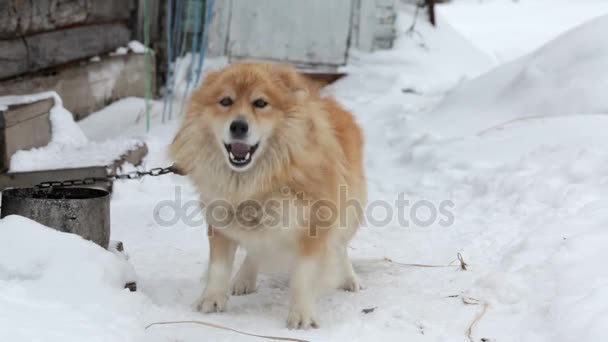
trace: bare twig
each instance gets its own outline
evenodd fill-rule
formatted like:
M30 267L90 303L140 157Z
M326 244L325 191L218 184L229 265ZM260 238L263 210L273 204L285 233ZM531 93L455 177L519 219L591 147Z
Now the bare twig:
M447 265L433 265L429 264L407 263L403 263L394 261L386 256L384 260L401 266L412 267L435 268L441 268L458 267L462 270L464 271L468 270L468 265L464 260L464 259L460 253L457 254L457 260L461 263L458 265L454 265L452 264L454 261Z
M465 262L463 257L461 253L457 253L457 256L458 260L460 263L461 270L465 271L468 270L468 264Z
M429 19L432 25L435 26L436 26L435 6L435 0L426 0L426 1L428 8Z
M423 35L419 32L417 31L415 27L416 27L417 20L420 9L421 8L425 7L425 0L420 0L420 2L415 5L416 7L413 20L411 25L405 33L410 36L416 35L420 38L422 42L419 45L424 48L426 48L425 40Z
M174 321L158 322L150 324L144 329L147 329L156 325L162 325L185 324L196 324L214 328L233 332L244 335L262 338L265 339L280 341L303 342L309 342L311 341L293 338L272 336L260 335L245 332L241 331L231 328L216 324L206 322L202 321L190 320L192 321Z
M467 330L467 337L469 338L470 342L475 342L475 341L472 335L473 335L473 330L476 325L481 319L485 314L489 305L488 303L476 300L474 301L478 301L476 303L471 305L483 305L481 312L478 313L473 321L469 326ZM465 302L465 298L463 296L463 303L464 301L466 305L467 304L469 303Z
M424 6L424 5L423 1L422 3L418 3L417 2L413 20L411 25L406 32L406 33L410 34L414 32L415 31L415 27L417 20L420 8Z

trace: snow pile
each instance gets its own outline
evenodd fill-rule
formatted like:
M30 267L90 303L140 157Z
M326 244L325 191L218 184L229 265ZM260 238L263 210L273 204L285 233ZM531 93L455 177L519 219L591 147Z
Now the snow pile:
M142 144L142 141L130 138L122 138L124 139L111 140L100 142L92 142L76 147L67 147L64 145L53 143L41 148L36 148L25 151L19 151L14 154L11 159L11 172L46 170L61 168L72 168L92 166L103 166L110 165L122 155L128 151L134 150Z
M372 54L362 53L358 51L350 51L348 65L341 70L350 75L332 86L334 95L342 95L341 89L348 90L357 85L366 89L366 98L370 100L381 96L390 101L403 98L403 91L413 96L428 95L440 95L460 82L478 75L490 69L493 65L492 59L475 47L447 24L441 26L439 30L430 25L422 12L414 22L412 6L401 6L397 18L398 37L394 44L394 49L377 51ZM381 89L374 86L379 82L391 83L399 86L392 92L387 94Z
M602 329L607 323L608 299L608 273L603 265L608 253L604 247L608 238L608 153L606 149L607 112L608 46L604 36L608 29L608 17L602 17L565 34L535 53L457 87L436 110L429 112L423 107L412 107L409 94L397 95L405 82L402 77L387 78L371 77L359 78L365 85L357 87L351 75L330 89L356 114L366 133L366 163L371 200L394 199L398 192L404 192L409 200L425 199L435 203L450 199L454 204L454 224L447 228L439 226L406 228L396 222L362 230L355 240L351 254L367 288L358 300L380 306L384 326L373 316L366 320L337 309L345 321L355 322L386 336L394 332L400 339L452 341L467 340L464 333L486 304L487 311L473 329L474 341L484 338L494 341L542 341L605 340L607 335ZM429 264L447 264L457 252L461 252L470 266L468 272L396 268L373 261L387 256L396 261ZM349 336L339 328L349 324L335 322L332 338ZM449 300L455 296L474 299L483 305L463 305L461 299ZM365 75L374 75L375 67L370 66ZM357 331L355 335L365 340L365 332ZM396 76L404 69L400 67L391 70ZM369 88L379 96L369 96ZM419 98L418 103L433 103Z
M447 22L482 50L495 58L497 62L503 63L522 56L533 50L537 49L550 40L585 22L608 13L608 2L604 0L493 0L457 0L449 3L437 5L436 11L440 16L438 25L442 26Z
M20 216L8 216L0 221L0 328L0 341L76 341L84 339L103 341L132 341L139 336L140 324L135 314L140 306L141 297L124 289L125 281L133 278L133 270L118 256L104 250L98 246L75 235L57 232Z
M100 142L117 139L127 136L136 137L140 139L144 139L145 131L146 100L142 98L131 97L127 97L114 102L106 107L86 117L77 123L80 128L91 141ZM161 125L162 105L159 101L150 101L150 112L151 126L153 127Z
M140 42L136 40L135 40L128 42L127 47L118 47L114 52L110 52L108 56L118 56L127 55L130 51L136 54L141 54L145 53L145 46Z
M129 50L127 47L118 47L114 52L110 52L109 55L110 56L120 56L128 54Z
M133 52L138 54L142 54L145 53L145 46L140 42L136 40L135 40L128 42L128 48Z
M443 137L478 134L486 129L515 120L530 117L539 117L584 114L608 114L608 97L605 92L608 87L608 41L605 36L608 31L608 16L604 16L583 25L561 36L530 55L496 69L474 80L462 84L449 94L443 103L424 120L423 126L433 133L438 133Z

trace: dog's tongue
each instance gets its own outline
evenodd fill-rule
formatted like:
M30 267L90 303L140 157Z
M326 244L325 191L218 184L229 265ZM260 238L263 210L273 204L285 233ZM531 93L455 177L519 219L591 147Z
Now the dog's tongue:
M231 151L234 156L238 158L245 158L247 154L250 150L250 146L246 144L240 143L232 143L231 146Z

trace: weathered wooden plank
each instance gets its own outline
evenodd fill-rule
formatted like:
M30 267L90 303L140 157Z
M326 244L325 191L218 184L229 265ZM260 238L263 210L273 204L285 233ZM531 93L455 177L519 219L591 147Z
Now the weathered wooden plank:
M360 18L361 0L352 0L351 23L349 44L349 48L358 48L359 34L360 30L359 28L360 22Z
M1 0L0 5L0 39L11 39L40 32L49 31L76 25L98 23L126 20L130 17L129 1L125 0L37 0L33 1L15 0Z
M358 39L356 43L355 47L363 51L369 52L373 50L374 34L374 30L376 23L376 0L360 0L359 17L359 22L358 29L359 27Z
M0 79L27 72L28 70L27 47L24 40L20 39L15 39L13 40L4 41L0 40Z
M148 2L149 15L151 19L150 22L150 38L151 42L157 41L164 32L161 32L160 17L165 10L165 0L132 0L137 3L136 9L131 26L133 30L133 38L141 42L144 42L144 26L145 10L144 2Z
M51 126L49 117L49 113L54 103L53 99L45 99L28 104L24 104L9 106L4 110L0 112L0 170L4 171L10 169L10 159L16 151L21 150L44 146L48 144L51 140Z
M48 114L53 106L55 101L51 98L46 99L27 104L22 104L11 106L4 112L4 127L11 127L18 124L35 118L39 116Z
M381 40L383 39L376 39L374 42L374 49L388 49L392 48L394 41L393 39Z
M61 30L30 36L25 38L29 53L28 63L30 70L39 70L47 67L59 65L68 62L112 51L117 47L126 45L129 41L130 34L126 25L119 23L107 24L92 25Z
M391 8L378 8L376 12L377 23L382 24L394 24L396 20L396 12L394 7L389 7Z
M396 2L396 0L375 0L378 7L394 7ZM405 2L408 2L408 0L405 0ZM414 1L418 1L416 0L411 0Z
M74 114L76 120L86 117L89 114L104 107L109 103L115 100L130 96L144 97L144 85L145 67L143 54L129 54L120 56L104 57L98 62L77 63L55 68L52 73L48 72L34 74L15 79L0 81L0 94L20 95L51 90L56 91L62 99L64 107ZM154 78L155 70L153 61L150 69L153 92L155 88Z
M87 0L87 17L85 22L90 24L126 20L130 18L130 1L126 0L106 0L102 1L96 0ZM56 2L59 0L50 0Z
M229 50L229 57L270 60L294 63L317 63L331 65L343 65L346 61L347 46L349 33L352 0L318 0L296 1L260 0L255 1L241 0L233 0L232 5L228 46Z
M359 5L358 18L353 18L353 22L357 25L356 28L357 32L352 35L351 44L355 47L363 51L372 51L377 48L383 49L392 47L392 43L396 36L395 25L396 17L395 0L357 0L357 4Z
M112 51L128 43L130 34L126 25L119 23L112 23L77 27L29 36L22 39L6 40L0 40L0 78L6 78L50 67Z
M392 24L376 24L374 28L374 40L393 40L396 36L396 30L394 25Z

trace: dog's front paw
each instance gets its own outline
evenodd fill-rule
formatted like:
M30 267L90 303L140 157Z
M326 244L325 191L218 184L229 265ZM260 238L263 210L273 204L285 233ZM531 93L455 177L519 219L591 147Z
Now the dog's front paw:
M300 329L319 328L318 321L313 312L309 310L296 310L292 309L289 314L287 320L287 327L290 329Z
M221 312L225 311L227 306L228 296L223 293L212 293L208 294L204 294L195 304L196 311L205 312L203 313Z
M344 282L341 288L346 291L353 292L357 292L363 288L360 281L356 275L355 275L348 277Z
M244 279L239 277L234 280L232 288L232 295L238 296L243 295L249 294L255 292L256 288L256 283L255 279Z

